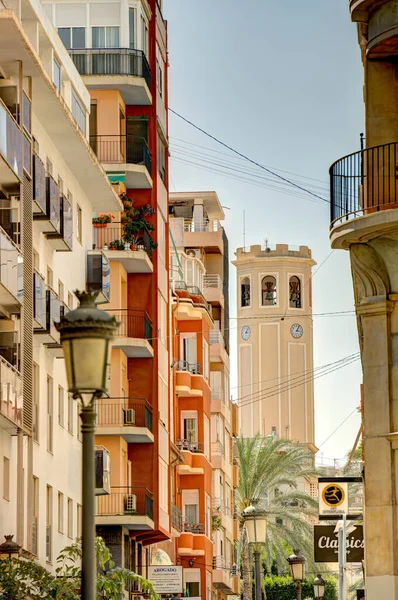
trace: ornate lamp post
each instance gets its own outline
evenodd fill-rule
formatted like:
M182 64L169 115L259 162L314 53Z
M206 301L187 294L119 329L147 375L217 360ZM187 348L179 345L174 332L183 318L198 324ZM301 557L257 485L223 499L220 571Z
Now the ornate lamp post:
M296 584L296 588L297 600L301 600L301 593L302 583L304 579L305 569L305 557L301 554L300 550L294 550L294 554L288 557L287 560L289 564L291 576Z
M254 544L255 589L255 600L261 600L261 581L260 548L260 544L266 544L266 530L267 528L266 513L252 505L251 505L243 511L244 520L249 544Z
M314 591L314 595L316 600L321 600L324 598L325 588L326 582L325 581L319 573L315 579L314 579L313 583Z
M11 562L11 558L15 553L15 555L20 553L21 547L20 545L13 541L13 535L6 535L4 536L6 541L1 544L0 545L0 557L4 556L8 556L8 558Z
M101 398L107 390L107 376L111 343L114 333L118 326L116 319L95 306L96 293L75 292L81 304L77 309L66 314L57 326L60 336L64 355L68 384L68 390L74 397L82 400L83 408L81 413L83 441L82 496L82 600L95 600L96 596L95 518L95 454L94 445L95 417L94 402L96 398Z

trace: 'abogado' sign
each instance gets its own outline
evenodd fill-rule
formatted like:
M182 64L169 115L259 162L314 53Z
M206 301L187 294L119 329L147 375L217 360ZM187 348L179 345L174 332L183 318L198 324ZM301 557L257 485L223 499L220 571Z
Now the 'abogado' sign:
M338 533L334 534L335 525L314 525L314 552L315 562L338 562ZM353 532L347 536L347 562L361 562L364 557L363 525L358 525Z
M154 586L157 594L179 594L183 593L183 577L182 566L148 566L148 578Z

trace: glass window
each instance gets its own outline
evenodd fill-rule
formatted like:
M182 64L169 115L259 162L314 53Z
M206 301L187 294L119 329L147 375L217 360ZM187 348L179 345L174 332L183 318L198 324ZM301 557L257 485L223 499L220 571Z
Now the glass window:
M141 39L142 49L145 55L148 56L148 26L147 22L143 16L141 14Z
M77 124L85 136L86 130L86 111L80 99L72 88L72 114Z
M53 380L51 376L47 376L47 449L49 452L53 452Z
M73 27L72 30L72 48L75 49L84 49L86 45L85 42L85 28L83 27Z
M277 302L276 278L272 276L265 276L262 280L261 291L262 289L262 306L275 306Z
M68 537L72 538L73 536L73 503L72 499L68 498L68 518L67 533Z
M35 363L33 363L33 388L32 425L32 432L34 441L39 441L39 395L40 391L39 386L39 366Z
M66 49L71 49L71 29L69 28L58 28L58 34Z
M73 414L74 400L72 395L68 393L68 432L72 434L73 434Z
M58 495L58 529L59 533L64 533L64 498L63 494L59 492Z
M120 27L92 27L92 48L119 48L119 36Z
M58 91L61 91L61 66L57 59L55 58L54 57L53 64L53 82Z
M5 457L3 457L3 498L7 500L10 500L10 462L9 458Z
M250 281L248 277L246 277L241 280L241 305L242 307L246 307L250 306Z
M53 488L47 485L46 492L46 560L51 563L52 557L52 533L53 511Z
M135 9L133 8L129 8L129 45L130 49L134 49L135 47Z
M93 27L92 30L92 47L95 48L105 48L105 27Z
M76 217L76 225L77 227L76 232L77 238L80 243L82 242L82 211L81 207L77 204Z
M296 276L292 276L289 280L289 304L291 308L302 308L301 301L301 283L300 279Z
M59 425L64 426L64 412L65 414L64 405L64 389L60 386L58 386L58 421Z

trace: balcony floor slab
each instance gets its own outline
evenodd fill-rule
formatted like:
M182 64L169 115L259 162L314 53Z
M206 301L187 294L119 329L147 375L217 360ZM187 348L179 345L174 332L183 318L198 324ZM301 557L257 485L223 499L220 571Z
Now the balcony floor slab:
M120 262L128 274L129 273L153 273L153 265L147 253L143 250L131 251L133 250L109 250L104 252L109 261L114 262Z
M148 531L156 529L155 528L154 522L150 517L137 515L131 514L133 515L116 515L96 516L95 521L96 525L116 525L125 527L130 530L139 531Z
M152 432L146 427L127 426L116 426L97 426L95 431L96 435L107 436L119 436L129 443L154 443L154 436Z
M142 164L120 163L116 164L112 163L102 163L103 168L111 178L115 172L124 174L124 183L127 189L151 189L153 185L152 179L146 167Z
M152 96L144 78L130 75L83 75L82 78L88 89L103 90L118 90L127 105L148 106L152 104Z
M120 349L125 353L127 357L132 358L153 358L155 352L149 342L145 339L123 337L119 337L114 339L112 343L112 347Z

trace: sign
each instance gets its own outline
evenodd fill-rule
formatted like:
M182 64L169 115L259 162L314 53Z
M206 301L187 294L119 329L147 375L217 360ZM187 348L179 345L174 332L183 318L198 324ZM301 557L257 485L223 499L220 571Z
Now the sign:
M314 525L314 556L315 562L338 562L338 532L334 533L335 525ZM347 562L361 562L364 558L364 549L363 526L358 524L353 532L347 535L346 551L347 555Z
M327 482L319 482L319 516L326 516L333 518L337 516L341 516L348 513L348 482L336 482L331 481Z
M164 566L158 565L160 566L148 566L148 577L154 587L157 594L183 594L183 571L182 566L169 565Z

